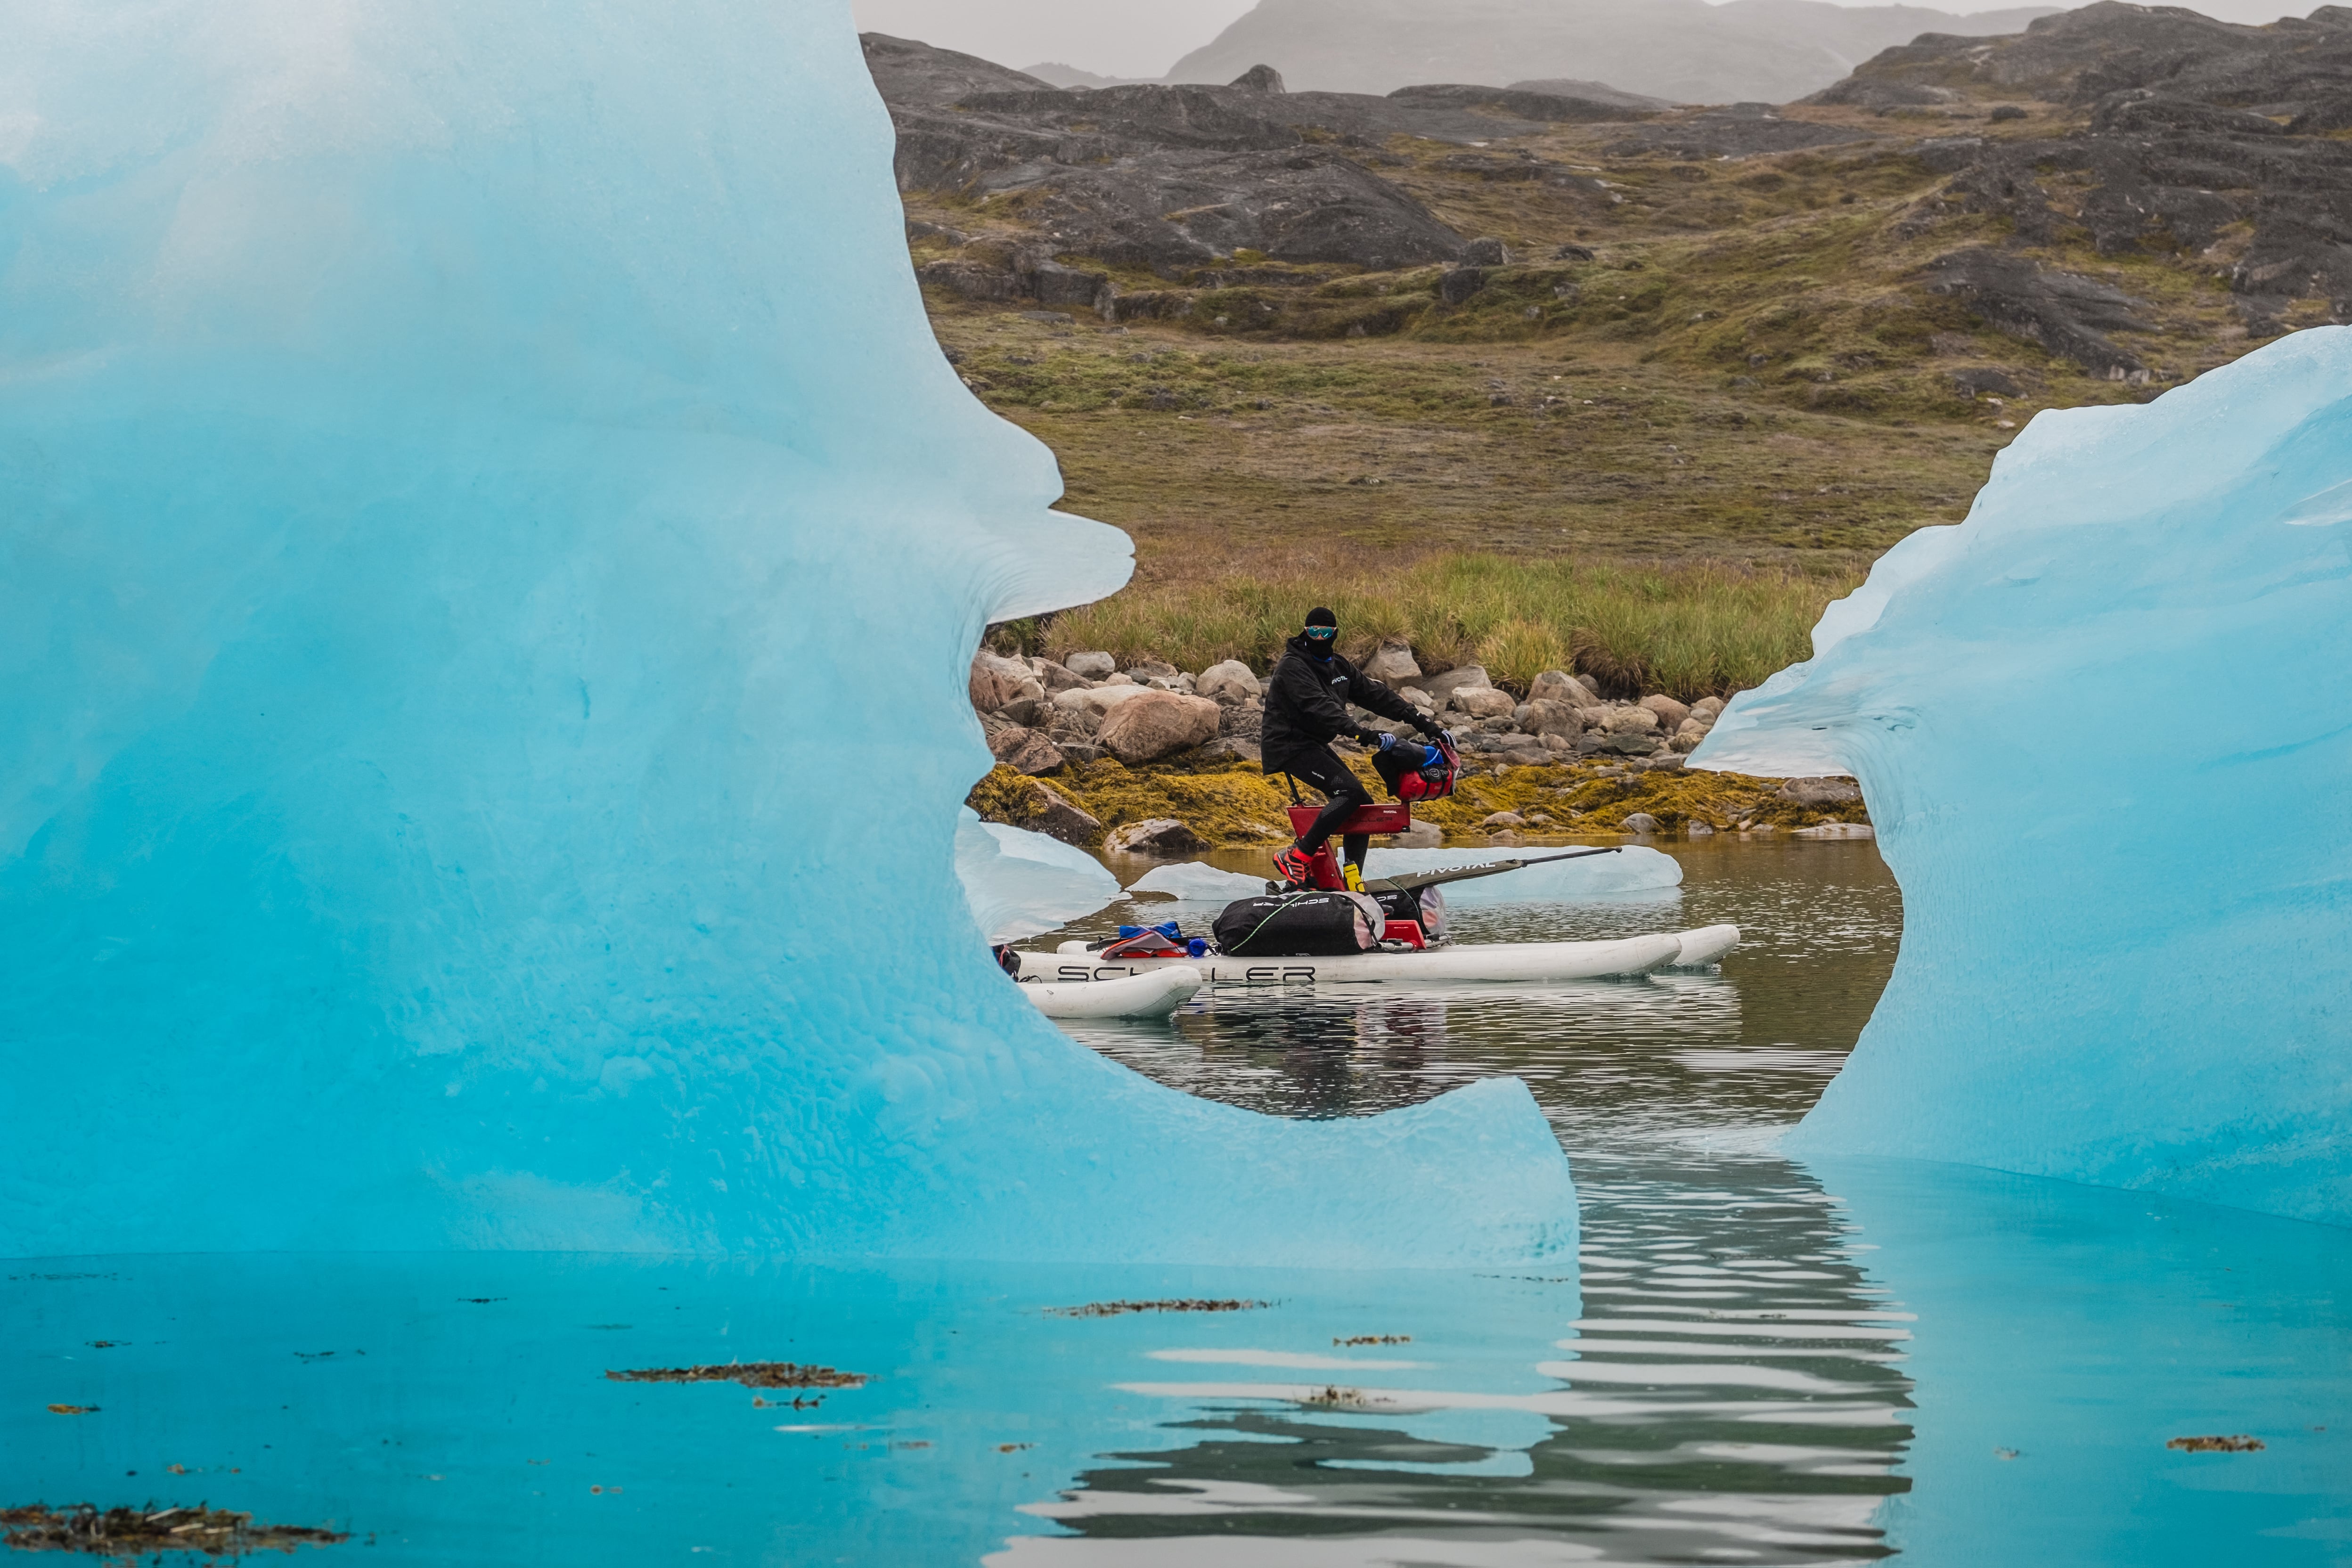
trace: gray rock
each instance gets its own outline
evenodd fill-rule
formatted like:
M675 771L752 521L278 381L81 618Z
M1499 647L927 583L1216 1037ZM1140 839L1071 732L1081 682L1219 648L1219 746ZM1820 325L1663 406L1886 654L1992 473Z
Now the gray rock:
M1649 814L1637 812L1622 818L1621 826L1624 831L1639 835L1654 835L1659 830L1659 825L1656 818Z
M1099 680L1112 674L1117 669L1117 661L1108 652L1087 651L1070 654L1062 663L1074 674L1085 679Z
M1662 695L1653 695L1643 699L1639 705L1656 714L1663 731L1671 733L1688 717L1691 710L1689 707L1672 698Z
M1600 700L1598 695L1582 680L1568 672L1553 670L1540 673L1529 686L1530 701L1556 700L1575 708L1596 706Z
M1234 89L1262 93L1285 94L1287 90L1281 74L1272 66L1261 63L1254 66L1233 80L1229 85Z
M1685 832L1688 837L1695 837L1714 836L1716 829L1705 822L1694 821L1686 825Z
M1711 696L1702 699L1692 706L1691 713L1693 718L1711 725L1726 705L1723 699Z
M1501 829L1516 829L1526 826L1525 818L1517 813L1507 811L1497 811L1482 819L1480 826L1482 829L1490 832Z
M1103 846L1108 853L1172 857L1189 856L1208 848L1208 842L1181 821L1174 818L1154 818L1129 825L1112 831Z
M1514 714L1522 729L1540 736L1572 737L1581 732L1584 726L1578 709L1566 701L1545 697L1537 699L1525 706L1524 714Z
M1259 742L1263 725L1263 700L1252 699L1234 705L1223 706L1218 731L1221 737L1244 739L1255 744Z
M1654 741L1662 727L1659 715L1654 710L1641 706L1628 706L1609 710L1601 727L1612 736L1639 736L1649 742L1643 748L1645 752L1654 747Z
M1479 719L1507 718L1516 710L1517 703L1508 692L1487 686L1462 686L1454 689L1448 698L1453 707Z
M1457 306L1465 302L1484 288L1486 275L1484 269L1473 267L1462 267L1444 271L1438 279L1435 286L1438 298L1448 306Z
M1225 660L1203 669L1194 680L1194 690L1200 695L1223 703L1239 703L1260 697L1262 685L1248 666L1237 660Z
M1203 761L1257 764L1262 762L1262 751L1259 743L1254 737L1224 736L1209 742L1201 749L1200 754Z
M2111 286L2079 275L2045 268L2032 258L1977 245L1946 254L1929 264L1924 278L1927 292L1957 299L1993 328L2028 340L2095 373L2120 377L2145 368L2137 357L2105 336L2110 331L2148 331L2154 325L2137 314L2145 303Z
M1033 729L1013 731L1024 738L1012 750L996 752L998 761L1020 773L1032 776L1059 771L1069 760L1068 755L1044 732Z
M1465 266L1499 268L1507 264L1508 258L1504 243L1497 237L1481 237L1471 240L1462 252L1462 261Z
M1049 697L1086 686L1086 679L1064 665L1049 659L1041 659L1033 662L1034 676Z
M1858 804L1864 799L1858 783L1851 777L1820 776L1785 780L1778 794L1780 799L1808 809L1821 809Z
M1373 656L1362 665L1364 673L1393 688L1419 679L1422 673L1408 643L1401 639L1384 639Z
M1056 736L1054 742L1067 761L1074 763L1091 763L1099 760L1105 752L1100 744L1091 740L1066 740Z
M1049 785L1040 783L1034 784L1031 812L1015 825L1043 834L1084 848L1100 841L1104 825Z
M1433 710L1440 704L1425 691L1415 686L1406 686L1398 689L1399 694L1407 701L1424 710Z
M1781 118L1774 105L1761 102L1742 102L1703 110L1688 117L1637 126L1625 137L1608 145L1604 151L1619 156L1662 153L1696 160L1738 159L1872 140L1871 132L1808 121Z
M999 715L1015 725L1034 726L1042 722L1053 710L1041 695L1019 697L999 710Z
M1492 684L1484 667L1474 664L1461 667L1431 676L1425 676L1417 682L1418 689L1428 695L1433 703L1444 701L1456 689L1466 687L1486 687Z
M1121 762L1129 765L1159 760L1216 738L1224 710L1207 699L1144 688L1106 713L1097 736L1102 745Z
M1158 658L1145 658L1129 667L1126 672L1138 684L1145 684L1154 679L1168 680L1181 674L1174 666Z
M1406 831L1389 837L1389 843L1397 847L1436 847L1443 844L1443 831L1436 823L1423 820L1414 820Z
M984 713L994 713L1026 694L1042 694L1042 687L1035 682L1026 662L1004 658L983 649L975 654L968 677L968 697L975 710Z

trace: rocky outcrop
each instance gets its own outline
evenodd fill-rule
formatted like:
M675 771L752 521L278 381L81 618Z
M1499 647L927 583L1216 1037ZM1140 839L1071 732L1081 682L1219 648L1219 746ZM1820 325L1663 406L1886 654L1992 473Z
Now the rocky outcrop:
M1053 258L1076 254L1173 276L1254 249L1279 262L1391 269L1456 258L1465 242L1414 198L1366 165L1391 135L1479 145L1564 121L1642 119L1664 106L1628 94L1612 102L1547 92L1454 85L1410 89L1392 96L1287 92L1271 68L1253 68L1229 86L1140 84L1070 90L961 55L879 35L866 35L866 58L898 132L896 173L900 188L980 196L1022 193L1024 221L1042 232L1034 258L961 256L926 266L923 281L979 300L1029 300L1106 310L1103 280L1066 279L1059 297L1048 290Z
M2112 287L2078 275L2046 268L2024 257L1986 247L1973 247L1941 257L1927 268L1925 279L1928 292L1960 299L1990 326L2035 342L2098 374L2125 379L2146 369L2137 356L2113 343L2105 334L2116 331L2147 331L2151 324L2134 313L2143 304Z
M1185 823L1176 818L1150 818L1116 829L1108 837L1103 847L1108 852L1174 858L1197 854L1212 847Z
M1663 153L1688 159L1738 159L1871 140L1869 132L1782 117L1772 104L1743 102L1694 115L1667 124L1641 126L1606 149L1614 155Z
M1950 179L1900 223L1905 233L1922 234L1949 216L1989 214L2008 219L2022 245L2049 245L2078 225L2103 255L2140 249L2207 251L2240 231L2251 236L2221 264L2250 331L2272 333L2291 300L2320 297L2338 320L2352 317L2352 145L2329 133L2352 124L2352 10L2335 5L2261 26L2240 26L2175 8L2103 3L2035 22L2021 35L1990 40L1930 34L1874 58L1816 100L1878 107L2013 96L2089 110L2087 125L2063 137L1955 137L1921 144L1921 161ZM1985 319L2105 374L2131 375L2138 361L2105 342L2105 331L2126 329L2130 302L2100 286L2026 267L1998 268L1970 250L1949 290L1983 305Z

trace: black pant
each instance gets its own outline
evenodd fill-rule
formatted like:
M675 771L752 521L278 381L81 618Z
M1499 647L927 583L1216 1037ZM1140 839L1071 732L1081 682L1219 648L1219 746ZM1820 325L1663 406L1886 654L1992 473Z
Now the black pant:
M1327 747L1317 747L1291 755L1278 768L1327 795L1328 802L1309 829L1298 841L1298 847L1310 857L1321 848L1341 822L1360 808L1374 804L1370 789ZM1369 849L1369 834L1349 834L1343 837L1344 858L1360 867Z

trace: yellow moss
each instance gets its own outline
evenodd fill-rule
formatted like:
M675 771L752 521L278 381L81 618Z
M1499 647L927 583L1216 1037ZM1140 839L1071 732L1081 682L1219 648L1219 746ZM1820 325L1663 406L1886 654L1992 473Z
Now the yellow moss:
M1528 818L1528 835L1617 834L1628 816L1645 812L1670 832L1698 822L1719 830L1747 824L1789 828L1868 819L1859 805L1825 810L1802 807L1780 797L1780 781L1726 773L1668 770L1603 777L1615 764L1589 762L1549 766L1513 766L1465 778L1450 798L1415 805L1415 817L1437 825L1450 837L1483 838L1482 822L1493 813L1509 811ZM1108 759L1066 768L1045 784L1110 828L1151 818L1174 817L1218 847L1272 847L1291 837L1284 808L1291 802L1285 785L1244 763L1188 763L1181 761L1130 768ZM1000 765L974 788L968 803L986 819L1034 826L1040 814L1039 784ZM1366 760L1349 759L1379 799L1387 796Z

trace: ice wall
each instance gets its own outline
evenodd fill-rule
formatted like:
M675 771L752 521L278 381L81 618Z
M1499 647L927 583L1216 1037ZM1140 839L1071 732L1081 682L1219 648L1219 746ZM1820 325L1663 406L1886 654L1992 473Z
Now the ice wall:
M1282 1124L1167 1092L1066 1042L992 969L951 870L957 801L989 763L963 695L967 661L984 622L1106 594L1129 569L1121 535L1045 510L1060 490L1050 454L971 401L931 341L904 250L890 138L841 0L642 5L220 0L199 6L25 0L0 54L0 1041L10 1133L0 1144L0 1253L466 1246L1312 1262L1503 1260L1573 1247L1574 1205L1562 1158L1523 1088L1497 1083L1364 1124Z
M1900 962L1853 1058L1788 1143L1792 1152L1903 1154L2175 1194L2336 1224L2352 1224L2352 329L2295 333L2143 405L2042 412L1999 458L1966 523L1916 532L1881 561L1865 586L1822 617L1812 658L1733 701L1693 763L1774 773L1855 773L1906 906Z

